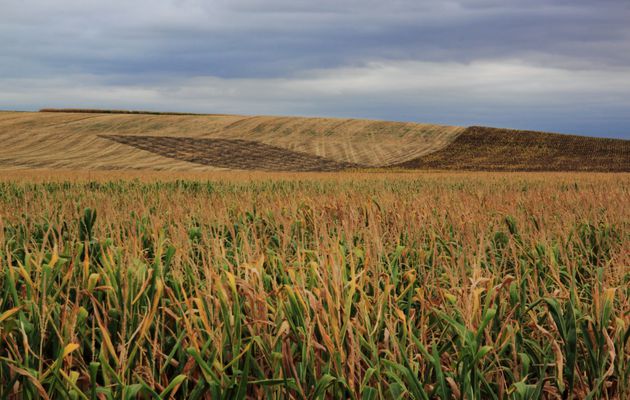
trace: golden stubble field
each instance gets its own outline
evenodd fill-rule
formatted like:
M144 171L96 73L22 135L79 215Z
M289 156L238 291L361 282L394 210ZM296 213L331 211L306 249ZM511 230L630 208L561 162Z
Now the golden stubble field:
M0 169L24 170L45 169L80 171L166 171L182 173L234 170L249 171L308 171L312 172L386 170L555 171L608 172L630 172L630 140L601 138L483 127L462 127L410 122L396 122L360 119L224 115L202 115L103 110L54 110L43 112L0 112Z
M312 156L343 164L355 164L367 167L377 167L403 162L447 146L465 128L430 124L351 119L224 115L185 115L123 114L103 112L0 112L0 169L30 169L39 168L81 170L154 170L187 172L229 169L261 169L261 165L248 163L248 154L267 153L269 157L278 158L277 153L282 152L283 158ZM193 162L198 158L204 158L204 153L197 148L222 141L247 140L253 148L243 156L243 143L234 143L230 146L223 146L222 152L230 155L235 162L226 164ZM185 147L194 155L170 154L166 147L175 150ZM269 153L271 146L276 151Z
M359 399L430 398L628 398L630 365L630 174L544 173L415 173L270 174L258 173L58 172L60 171L0 171L0 388L0 395L9 398L355 398Z

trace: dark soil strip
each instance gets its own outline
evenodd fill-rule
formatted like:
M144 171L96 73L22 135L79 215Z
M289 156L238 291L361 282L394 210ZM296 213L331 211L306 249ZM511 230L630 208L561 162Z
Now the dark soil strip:
M101 137L167 157L179 160L217 167L233 169L279 171L337 171L347 169L359 168L360 165L336 161L314 155L292 151L258 142L236 139L205 139L182 137L101 135Z
M630 140L594 138L560 134L481 127L470 127L460 134L450 145L436 152L392 166L399 168L459 170L511 171L571 171L630 172Z
M171 112L144 111L130 110L115 110L87 109L71 109L73 108L63 109L45 108L39 110L39 112L52 113L86 113L109 114L131 114L154 115L164 115L187 116L229 116L229 114L203 114L193 113Z

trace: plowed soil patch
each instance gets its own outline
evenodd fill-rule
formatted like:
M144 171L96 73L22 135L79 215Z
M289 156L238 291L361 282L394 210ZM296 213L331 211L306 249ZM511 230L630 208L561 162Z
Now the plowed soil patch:
M291 151L286 149L258 142L238 139L205 139L185 137L103 135L99 137L105 138L166 157L188 162L223 168L247 170L288 171L337 171L346 169L359 168L360 165L332 160L314 155Z
M451 144L436 152L394 165L401 168L460 170L512 171L587 171L610 172L630 172L630 140L596 138L548 133L480 127L470 127L458 136Z

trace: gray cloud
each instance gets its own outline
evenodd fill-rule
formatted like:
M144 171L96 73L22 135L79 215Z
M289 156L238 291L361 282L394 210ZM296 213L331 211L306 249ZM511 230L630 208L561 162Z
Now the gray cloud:
M466 125L478 123L624 137L630 135L630 118L626 116L630 98L630 5L627 1L489 0L458 1L370 0L319 1L289 0L174 0L102 1L84 0L4 0L0 17L0 108L33 108L55 105L77 106L82 105L202 111L226 111L243 113L316 114L431 121Z

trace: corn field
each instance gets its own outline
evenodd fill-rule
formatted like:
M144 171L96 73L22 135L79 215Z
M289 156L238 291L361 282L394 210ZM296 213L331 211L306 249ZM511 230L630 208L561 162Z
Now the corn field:
M199 399L435 399L630 399L630 174L351 174L318 178L275 175L242 180L109 179L11 180L0 181L0 399L159 399L176 398Z

